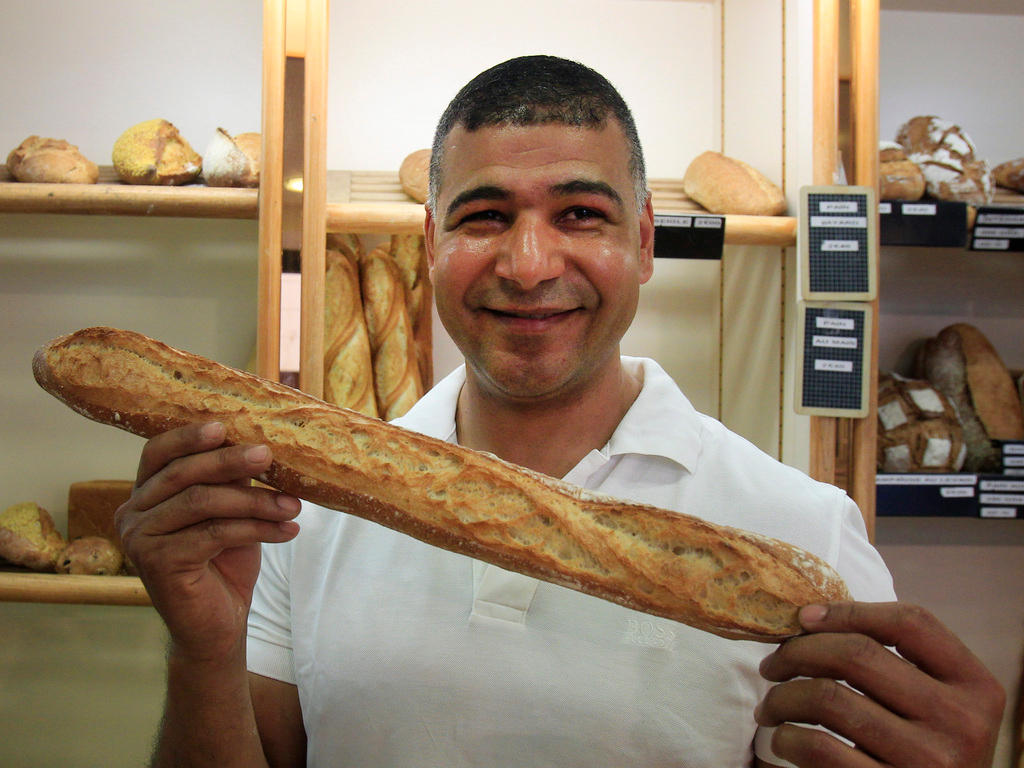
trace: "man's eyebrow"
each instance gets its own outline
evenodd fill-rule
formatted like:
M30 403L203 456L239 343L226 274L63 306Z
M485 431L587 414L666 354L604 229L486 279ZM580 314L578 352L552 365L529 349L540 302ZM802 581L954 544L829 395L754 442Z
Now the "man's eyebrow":
M511 199L511 191L495 185L481 185L461 192L454 198L447 208L445 214L446 218L450 216L460 207L476 200L482 200L501 201Z
M574 194L597 194L607 198L620 207L623 203L621 195L610 185L605 182L583 179L576 179L554 185L550 189L553 194L566 196Z

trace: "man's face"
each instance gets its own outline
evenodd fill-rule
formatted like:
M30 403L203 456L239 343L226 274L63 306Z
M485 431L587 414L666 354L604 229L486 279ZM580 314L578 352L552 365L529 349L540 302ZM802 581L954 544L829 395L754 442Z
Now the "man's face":
M600 369L617 361L619 341L634 317L640 286L650 278L653 266L653 214L649 202L638 215L629 168L627 143L616 121L598 130L553 124L527 127L486 127L470 133L458 125L446 138L437 208L427 216L427 252L439 316L482 386L497 396L528 402L577 392Z

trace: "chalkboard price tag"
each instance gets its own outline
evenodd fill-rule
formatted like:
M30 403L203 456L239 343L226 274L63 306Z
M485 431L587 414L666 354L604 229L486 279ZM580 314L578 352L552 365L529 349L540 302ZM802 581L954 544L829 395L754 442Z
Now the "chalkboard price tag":
M803 298L809 300L871 301L877 295L877 242L876 238L877 214L874 188L861 186L814 186L801 188L799 247Z
M698 259L721 260L725 229L725 217L711 214L655 214L655 234L654 257L659 258Z
M979 207L972 234L970 251L993 251L1024 252L1024 208L994 207Z
M798 332L798 374L796 392L796 411L803 414L857 418L867 416L870 380L871 304L831 302L806 302L801 304Z

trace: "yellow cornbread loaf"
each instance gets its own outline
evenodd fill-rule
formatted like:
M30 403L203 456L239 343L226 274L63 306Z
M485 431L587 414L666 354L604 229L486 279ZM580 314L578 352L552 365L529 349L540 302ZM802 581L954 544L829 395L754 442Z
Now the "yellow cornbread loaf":
M126 183L164 186L185 184L196 180L202 169L202 159L181 135L173 124L163 119L154 119L134 125L121 134L113 146L112 161L119 178Z
M54 570L56 561L66 545L64 538L57 530L50 514L44 509L34 502L23 502L12 505L0 513L0 557L14 564L37 570Z

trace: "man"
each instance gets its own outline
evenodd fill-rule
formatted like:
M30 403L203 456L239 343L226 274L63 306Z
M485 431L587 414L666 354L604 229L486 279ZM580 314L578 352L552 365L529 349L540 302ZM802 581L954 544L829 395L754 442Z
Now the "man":
M150 440L141 456L137 491L118 515L124 541L170 631L167 704L157 759L160 765L534 766L741 766L792 763L803 766L989 766L1003 701L1001 688L961 643L924 610L885 601L806 607L801 614L807 634L776 647L724 639L442 551L365 521L307 504L296 525L297 499L247 485L273 458L262 446L223 447L224 428L212 423L178 430ZM399 423L600 491L691 513L789 540L828 559L846 579L856 600L891 601L891 580L877 553L867 544L859 512L846 496L770 459L711 419L698 414L654 361L619 357L619 344L653 268L653 215L636 128L625 104L606 79L581 65L549 57L524 57L488 69L460 91L442 118L435 139L426 225L427 251L439 314L467 363L440 383Z

